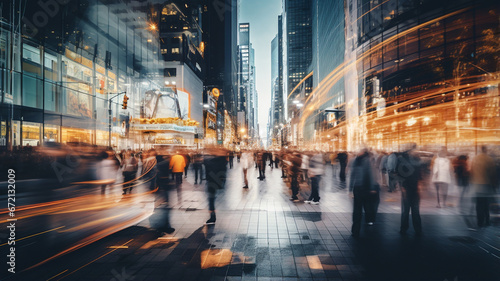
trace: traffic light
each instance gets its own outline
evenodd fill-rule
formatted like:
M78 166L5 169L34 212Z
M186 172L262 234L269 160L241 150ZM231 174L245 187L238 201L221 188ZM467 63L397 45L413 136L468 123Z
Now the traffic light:
M128 98L126 94L125 93L123 100L122 110L123 109L127 109L127 102L129 98Z

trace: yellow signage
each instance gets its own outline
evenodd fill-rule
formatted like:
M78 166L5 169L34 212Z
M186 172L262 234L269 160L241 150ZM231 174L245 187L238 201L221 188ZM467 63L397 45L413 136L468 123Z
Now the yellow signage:
M218 98L220 95L220 90L217 88L213 88L212 91L213 96L216 98Z

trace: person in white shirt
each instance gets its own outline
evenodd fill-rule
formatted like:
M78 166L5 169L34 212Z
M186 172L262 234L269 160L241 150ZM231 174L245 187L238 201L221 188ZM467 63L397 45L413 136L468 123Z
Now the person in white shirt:
M100 153L100 155L101 161L97 163L97 176L98 180L102 180L106 182L105 183L101 185L101 194L105 194L106 187L114 183L116 179L117 173L117 169L115 161L112 158L110 154L109 154L105 151L104 151Z
M311 180L311 194L308 200L304 201L305 203L309 203L313 205L319 204L320 197L319 194L319 183L322 176L324 172L324 162L323 155L319 152L313 156L309 161L308 173Z
M451 162L447 157L447 151L445 147L443 147L436 157L433 162L432 175L432 181L436 187L437 199L437 208L441 208L441 206L446 207L446 202L448 191L448 187L451 183L451 173L452 169ZM442 205L440 199L442 196Z
M248 169L251 165L251 155L249 152L245 151L244 150L241 154L240 162L242 167L244 179L244 184L245 184L243 188L248 188L248 179L247 175Z

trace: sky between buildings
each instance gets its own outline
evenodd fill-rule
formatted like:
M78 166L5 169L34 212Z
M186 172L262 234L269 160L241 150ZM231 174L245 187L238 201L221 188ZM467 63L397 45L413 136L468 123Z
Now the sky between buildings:
M258 94L258 119L260 127L260 137L265 140L267 133L267 126L270 106L271 104L271 42L278 31L278 16L282 11L282 0L241 0L239 19L239 23L250 22L250 41L253 45L255 52L256 78L256 87Z

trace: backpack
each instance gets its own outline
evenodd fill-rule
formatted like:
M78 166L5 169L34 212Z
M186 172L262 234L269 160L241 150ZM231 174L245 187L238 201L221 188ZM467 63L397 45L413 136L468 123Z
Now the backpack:
M395 154L397 153L393 153L389 155L387 159L387 170L390 172L396 172L398 164L398 156Z

